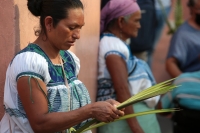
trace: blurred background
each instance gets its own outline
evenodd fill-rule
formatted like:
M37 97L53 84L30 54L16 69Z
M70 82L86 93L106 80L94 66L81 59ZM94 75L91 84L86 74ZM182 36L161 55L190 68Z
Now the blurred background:
M170 78L170 77L166 70L165 65L165 61L170 43L170 42L172 35L168 35L169 29L167 25L165 25L160 39L153 55L152 69L153 75L154 75L157 82L158 83L159 83L166 80ZM170 119L170 118L165 117L158 114L157 116L160 124L162 133L172 133L172 123ZM188 0L181 0L182 8L182 17L185 21L188 17L189 19L189 11L187 5ZM177 0L172 0L172 6L168 19L171 24L174 25L174 17L176 8L176 4Z

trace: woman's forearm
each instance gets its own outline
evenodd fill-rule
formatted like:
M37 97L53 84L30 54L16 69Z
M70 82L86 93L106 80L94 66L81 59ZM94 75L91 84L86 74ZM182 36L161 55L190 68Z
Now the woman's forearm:
M172 57L170 58L168 58L166 62L166 68L167 72L171 75L170 76L174 78L180 75L182 72L178 66L178 60L176 58Z
M113 85L117 95L117 99L119 102L123 102L129 98L131 97L130 90L129 92L128 77L128 72L127 70L125 61L119 56L115 55L109 55L106 59L106 64L112 79ZM139 124L138 123L136 118L131 118L127 120L127 121L131 129L134 133L143 133L143 132ZM125 109L125 114L129 114L134 113L132 106L130 106Z
M76 110L71 111L67 112L63 112L51 113L42 115L33 121L32 121L31 125L34 131L38 133L42 133L46 132L51 133L64 130L64 129L68 129L80 123L85 120L90 118L94 118L98 120L99 121L105 122L109 122L119 118L119 116L123 116L125 112L121 111L120 111L109 102L105 101L100 101L102 102L97 102L86 105ZM114 101L111 102L116 104L115 105L119 104L118 102Z
M45 133L43 132L53 133L59 131L61 131L65 129L69 129L69 128L74 126L80 123L85 120L90 118L92 115L91 111L90 113L89 111L91 107L90 107L91 105L90 104L75 110L67 112L58 112L45 114L36 121L32 122L31 125L34 131L34 132L39 133Z
M18 93L25 111L32 129L37 133L42 133L46 132L49 133L53 132L62 131L63 129L67 129L91 117L92 116L91 112L93 108L93 104L89 104L81 108L72 111L66 112L48 113L48 103L44 95L39 88L38 84L40 84L41 88L43 89L45 94L47 95L47 91L45 83L41 80L31 79L30 81L30 85L28 82L29 78L30 77L22 77L18 80L17 85ZM31 90L29 89L31 84ZM32 100L30 100L30 97L31 97ZM30 95L30 91L31 91L31 95Z

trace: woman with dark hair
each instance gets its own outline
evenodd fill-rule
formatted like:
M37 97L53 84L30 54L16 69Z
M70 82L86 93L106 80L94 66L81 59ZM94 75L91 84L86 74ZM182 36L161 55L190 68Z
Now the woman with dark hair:
M151 72L148 66L144 61L140 60L135 57L131 55L128 47L126 43L126 40L131 37L137 37L138 31L140 27L141 12L139 7L135 0L110 0L106 3L103 3L101 13L101 37L99 47L99 56L98 61L99 65L98 78L98 86L97 101L104 101L111 98L122 102L126 100L132 96L149 87L155 84L155 81ZM155 114L152 114L129 119L107 124L108 125L103 126L98 129L99 133L160 133L160 130ZM140 112L144 111L153 110L159 99L159 96L157 96L146 100L137 104L130 106L125 109L125 114L130 114L136 112Z
M43 133L67 132L72 127L77 129L83 125L90 118L95 118L100 121L107 122L113 121L115 119L124 114L124 112L116 109L115 104L120 104L113 100L109 100L102 102L98 102L90 104L90 99L88 91L81 81L79 81L77 77L80 67L79 59L71 52L67 50L74 45L75 41L80 38L80 31L84 23L83 5L80 0L28 0L28 8L34 16L40 16L40 20L41 30L37 39L32 43L31 43L17 54L9 65L7 71L4 94L5 114L0 124L0 132L3 133L34 133L32 132Z

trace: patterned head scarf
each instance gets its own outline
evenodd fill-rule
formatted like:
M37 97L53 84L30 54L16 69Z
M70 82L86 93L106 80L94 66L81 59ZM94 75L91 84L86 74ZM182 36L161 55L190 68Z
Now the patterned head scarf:
M110 0L103 8L101 11L101 27L100 32L102 33L105 29L110 21L121 16L124 16L129 15L140 10L140 9L136 1L137 0Z

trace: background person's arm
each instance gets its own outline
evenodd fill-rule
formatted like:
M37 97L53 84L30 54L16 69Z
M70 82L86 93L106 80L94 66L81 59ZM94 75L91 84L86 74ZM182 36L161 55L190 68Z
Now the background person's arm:
M106 64L109 72L111 76L113 82L114 88L117 94L117 100L120 102L122 102L126 100L131 97L130 90L129 92L128 79L128 74L125 62L124 61L120 56L116 55L110 55L106 57ZM144 133L138 122L136 118L129 118L131 119L127 119L127 121L132 132L137 133ZM129 107L125 108L125 114L129 114L134 113L132 106L127 106Z
M176 58L172 57L171 57L167 59L166 62L166 69L168 73L169 73L172 78L174 78L180 75L182 72L179 68L178 65L178 60Z
M21 100L31 126L34 131L34 132L41 133L52 133L64 130L69 128L80 123L81 122L89 118L95 118L100 121L108 122L112 121L122 115L123 115L123 111L120 111L115 108L111 103L105 101L103 102L98 102L91 104L89 104L85 106L75 110L67 112L62 112L48 113L48 105L47 101L45 97L39 88L35 79L31 79L32 90L31 90L33 102L30 99L30 88L28 82L28 78L30 77L22 77L18 79L17 84L18 93ZM47 92L46 86L44 82L38 79L38 81L46 94Z

